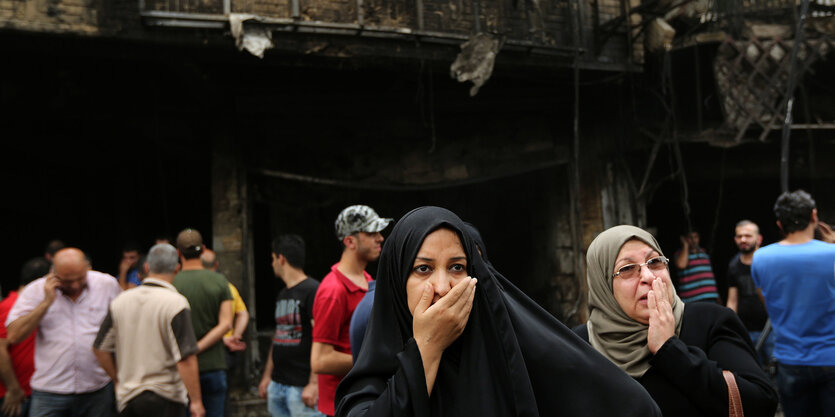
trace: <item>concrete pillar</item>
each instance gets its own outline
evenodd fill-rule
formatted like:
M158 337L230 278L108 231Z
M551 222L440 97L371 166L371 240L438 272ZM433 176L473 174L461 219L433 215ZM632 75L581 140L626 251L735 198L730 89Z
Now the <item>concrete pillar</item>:
M240 149L231 138L217 136L213 142L211 180L212 212L212 236L211 247L217 254L221 272L237 288L250 313L250 323L254 323L255 311L252 246L249 223L251 219L247 188L247 177ZM239 368L229 373L228 384L231 392L248 392L250 376L248 372L252 367L253 359L259 356L258 347L253 326L249 326L245 338L247 348L243 355L244 359L235 365Z
M244 285L244 250L245 244L244 240L245 218L244 209L246 205L244 194L246 186L245 176L241 172L240 156L236 147L231 141L224 139L216 139L213 144L212 155L211 186L212 208L212 238L211 247L217 254L220 265L220 272L226 276L230 283L236 286L246 302L249 294Z

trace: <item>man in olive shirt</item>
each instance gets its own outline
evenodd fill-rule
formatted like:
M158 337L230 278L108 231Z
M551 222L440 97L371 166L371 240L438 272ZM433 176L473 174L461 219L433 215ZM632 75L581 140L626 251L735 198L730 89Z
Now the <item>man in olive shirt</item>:
M222 337L232 327L232 297L228 287L228 282L223 275L204 269L200 257L204 248L202 238L198 230L186 229L179 233L176 242L183 270L175 277L173 285L188 300L191 307L191 316L194 332L197 338L201 393L207 417L222 417L224 413L225 399L227 387L226 378L226 363Z

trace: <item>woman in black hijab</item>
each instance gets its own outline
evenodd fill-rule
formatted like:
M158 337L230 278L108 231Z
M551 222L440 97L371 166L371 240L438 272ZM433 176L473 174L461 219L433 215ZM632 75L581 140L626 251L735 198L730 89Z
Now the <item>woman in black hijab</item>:
M377 277L377 287L369 329L356 363L337 389L337 417L401 416L428 417L456 416L501 417L524 416L657 416L661 413L644 389L536 304L485 262L478 254L475 243L460 219L450 211L436 207L422 207L409 212L395 226L383 247ZM430 337L427 328L442 330Z

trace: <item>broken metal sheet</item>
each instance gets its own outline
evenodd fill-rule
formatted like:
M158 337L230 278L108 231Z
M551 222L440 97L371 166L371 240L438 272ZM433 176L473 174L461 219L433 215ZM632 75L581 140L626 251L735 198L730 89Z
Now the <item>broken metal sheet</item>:
M492 73L496 56L501 47L502 43L500 38L491 34L481 32L474 35L466 42L461 45L461 51L450 67L451 76L461 82L472 81L473 85L470 90L470 96L475 96L480 88L490 77Z
M262 59L266 50L274 47L271 31L266 27L260 24L261 18L256 15L250 14L230 13L229 18L231 32L236 41L236 47L240 50L245 50ZM244 22L252 22L245 25Z
M667 51L672 49L673 40L676 33L675 29L663 19L659 18L654 18L649 24L646 29L645 46L649 52L653 53Z

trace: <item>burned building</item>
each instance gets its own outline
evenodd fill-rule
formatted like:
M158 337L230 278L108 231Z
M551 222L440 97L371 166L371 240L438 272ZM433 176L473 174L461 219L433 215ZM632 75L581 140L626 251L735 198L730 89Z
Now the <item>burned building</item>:
M831 197L822 194L834 178L827 159L833 154L832 115L831 5L815 1L800 49L794 54L794 2L748 10L734 2L676 2L624 0L507 1L455 0L178 0L0 0L0 104L6 148L4 165L6 236L14 236L9 275L27 258L41 253L44 242L56 236L89 250L96 269L115 271L121 243L129 239L145 241L192 226L210 237L224 274L239 288L253 315L246 366L238 384L252 383L264 354L256 341L269 339L277 282L270 271L269 241L278 233L298 233L309 242L307 272L320 279L339 255L332 224L340 209L355 202L371 205L384 217L397 217L420 205L448 207L482 230L494 264L537 302L568 325L585 321L584 250L599 231L622 222L656 228L663 247L672 252L684 227L700 228L714 250L731 250L728 226L743 216L769 224L769 208L779 191L779 138L790 79L797 79L791 160L793 185L816 191L825 220Z

